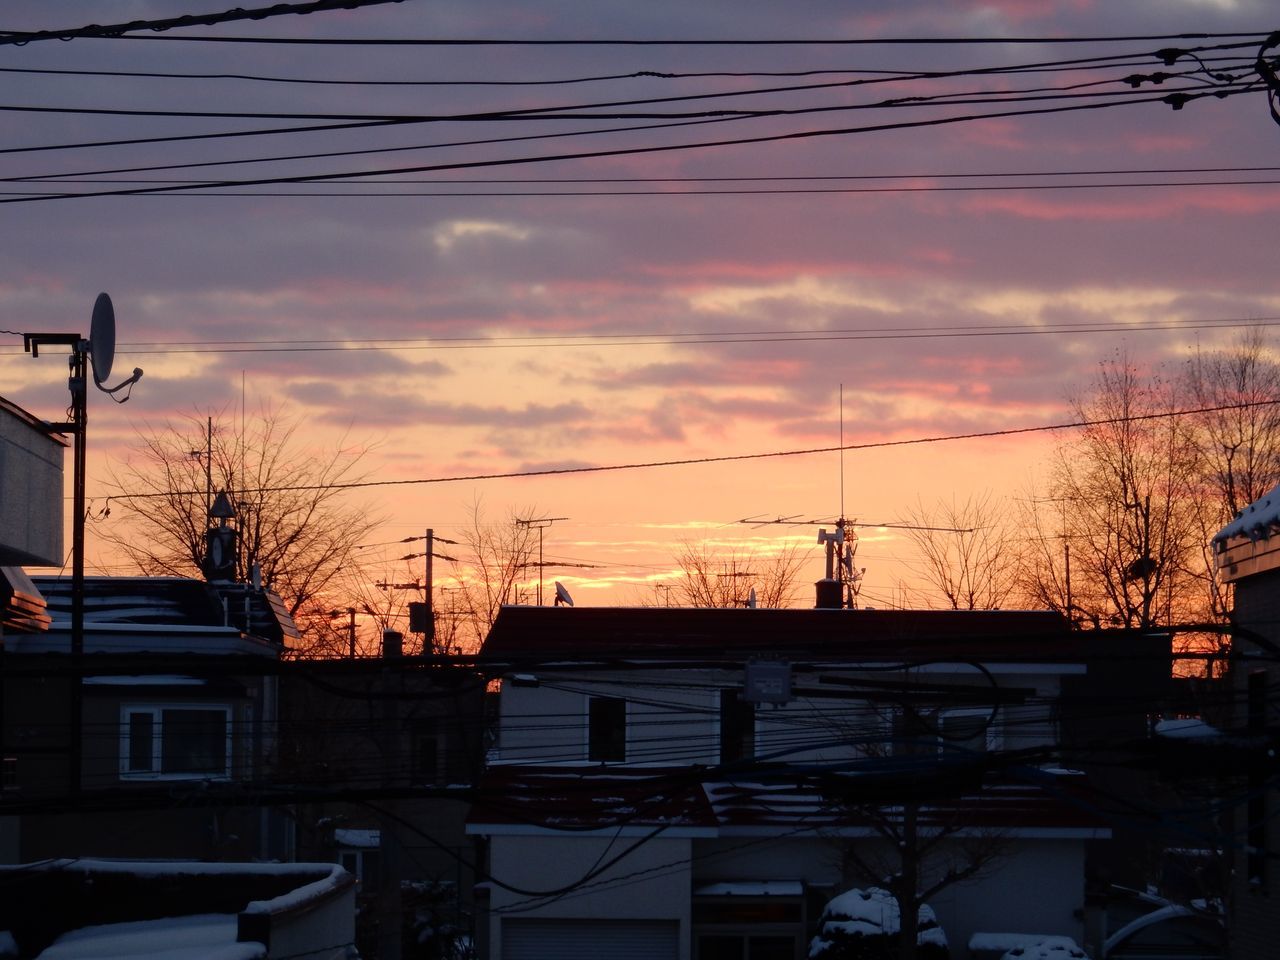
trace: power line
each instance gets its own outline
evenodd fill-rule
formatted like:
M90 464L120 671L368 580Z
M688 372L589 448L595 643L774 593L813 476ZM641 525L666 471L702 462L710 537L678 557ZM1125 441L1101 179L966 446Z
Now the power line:
M868 78L784 87L775 87L752 90L719 91L678 96L614 102L612 105L658 103L714 97L741 96L797 92L834 87L845 88L872 83L897 82L910 79L935 81L962 77L1003 76L1024 72L1043 72L1047 70L1071 70L1109 66L1134 65L1117 63L1112 56L1083 59L961 69L946 71L894 71ZM1199 54L1206 51L1202 48L1196 50L1156 51L1167 62L1182 56L1192 57L1199 66L1195 70L1178 74L1162 73L1152 75L1140 74L1095 81L1091 85L1122 83L1137 89L1143 82L1162 83L1168 79L1198 78L1209 69ZM345 156L413 149L402 147L302 155L294 157L253 158L173 165L173 168L278 161L289 159L310 159L327 156ZM1 152L25 152L81 148L87 146L112 146L133 143L162 142L187 139L183 137L168 137L9 148ZM607 103L524 109L517 111L495 111L476 118L493 119L511 119L517 116L549 118L549 111L566 109L577 110L598 108L611 105ZM927 102L946 103L959 94L940 94L930 97L895 98L878 104L852 105L826 109L867 109L923 105ZM199 135L191 135L191 139L249 136L346 128L346 124L332 124L325 126L278 129ZM1219 73L1207 73L1216 81L1237 81L1257 71L1253 61L1235 63L1242 77ZM431 118L403 117L399 118L360 121L374 125L431 122ZM720 122L747 118L750 114L733 111L728 115L704 116L699 122ZM551 136L587 135L636 129L657 129L665 125L659 124L645 127L582 131ZM1001 102L1009 99L1009 94L1016 91L1001 90L990 93L987 98L973 102ZM540 137L513 137L487 141L466 141L451 145L456 146L471 143L512 142ZM72 108L14 107L10 109L64 112L82 112ZM225 116L225 113L196 114L189 112L169 112L161 115L196 116ZM445 144L420 145L419 149L438 149ZM803 111L758 112L760 116ZM166 169L161 166L131 170ZM1165 96L1188 96L1195 94L1172 94ZM1139 63L1144 63L1152 54L1147 54ZM300 115L276 114L271 116L296 116Z
M1280 317L1264 317L1173 320L1136 323L1106 321L1096 322L1008 325L956 325L943 329L920 327L853 328L785 330L599 334L532 334L523 336L484 338L462 337L407 338L359 340L273 340L123 341L118 345L134 355L164 355L370 351L399 351L546 348L664 345L696 345L755 343L797 343L877 340L964 339L977 337L1065 335L1155 332L1177 330L1264 328L1280 325ZM21 354L17 351L0 351L0 356Z
M1063 45L1084 43L1193 41L1251 38L1246 44L1260 44L1272 31L1261 30L1244 32L1090 36L954 37L819 38L763 39L692 38L674 39L564 38L525 39L501 38L295 38L236 36L126 36L118 39L155 41L340 46L600 46L648 46L661 47L716 46L765 47L799 46L969 46L1023 44ZM369 0L369 2L396 2L396 0Z
M863 188L836 187L705 189L672 190L650 189L613 190L421 190L375 191L363 189L364 183L352 181L350 185L356 189L341 192L312 190L278 191L238 191L220 190L215 194L202 191L185 192L180 190L165 193L159 198L329 198L340 199L429 198L544 198L730 196L869 195L929 193L963 193L1166 188L1241 186L1270 186L1280 184L1280 179L1231 180L1058 184L949 186L910 186ZM45 191L10 191L0 191L0 196L51 199L61 196ZM127 182L152 183L172 181L116 181L110 180L76 181L60 180L64 183L112 183Z
M1055 178L1118 176L1174 176L1272 173L1280 171L1280 166L1239 166L1225 167L1106 168L1070 170L1034 170L844 174L796 174L678 177L533 177L445 179L382 179L361 176L351 182L371 184L409 184L426 183L440 186L515 185L661 184L690 185L729 183L776 183L956 180ZM104 182L100 179L114 174L148 172L192 166L261 162L265 160L315 159L347 154L334 153L213 162L209 164L179 164L137 168L40 175L23 175L0 177L0 182L66 182L72 178L84 178L84 182ZM105 182L203 183L202 179L121 181L109 180ZM416 149L420 146L389 148L385 152ZM1168 185L1187 185L1182 181L1168 181ZM1130 185L1142 185L1150 181L1133 181Z
M814 448L581 467L571 467L432 478L356 481L325 484L284 485L273 487L248 487L235 492L246 493L357 489L579 474L588 474L631 470L780 458L838 452L842 450L855 451L978 439L987 439L1156 420L1216 412L1235 411L1280 405L1280 400L1266 400L1239 404L1229 404L1122 417L1083 420L1035 426L896 440L885 440ZM165 491L156 493L112 494L105 499L119 501L162 498L196 494L204 491Z
M201 187L210 190L256 186L326 182L366 175L372 176L434 172L625 156L634 156L731 146L742 146L896 130L927 128L979 120L1056 114L1162 102L1179 108L1192 100L1210 96L1225 97L1249 91L1235 90L1218 90L1189 94L1162 95L1135 95L1123 101L1047 106L897 122L889 122L850 127L816 129L696 142L574 151L556 154L460 161L364 171L209 181ZM1 198L0 204L77 199L97 197L154 195L184 190L188 187L170 185L109 190ZM723 119L744 119L738 116Z
M143 31L157 32L194 26L209 26L245 20L259 21L286 15L307 15L312 13L351 9L388 3L398 3L402 0L313 0L305 3L276 3L269 7L249 9L237 8L220 13L187 15L166 19L136 20L104 26L95 24L69 29L33 31L0 31L0 45L12 45L23 46L33 42L49 40L98 39L122 39L132 32Z

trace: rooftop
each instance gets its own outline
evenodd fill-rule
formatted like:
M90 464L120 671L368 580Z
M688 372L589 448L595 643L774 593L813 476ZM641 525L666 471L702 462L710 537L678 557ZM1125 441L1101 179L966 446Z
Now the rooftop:
M1033 652L1040 658L1060 650L1064 659L1077 658L1082 635L1069 633L1068 621L1053 611L1009 611L782 609L646 607L633 608L503 606L484 643L482 656L514 660L551 655L582 658L641 656L680 659L765 652L868 657L881 655L897 661L904 656L954 656L961 642L967 659L1017 659Z

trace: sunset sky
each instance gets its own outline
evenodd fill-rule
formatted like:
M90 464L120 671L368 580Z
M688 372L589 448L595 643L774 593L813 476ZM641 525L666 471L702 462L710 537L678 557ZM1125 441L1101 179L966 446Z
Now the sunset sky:
M112 294L119 328L116 370L146 369L128 404L90 396L89 497L101 509L107 467L126 458L137 429L187 414L277 408L304 421L307 442L367 444L370 480L424 482L355 490L349 495L385 517L379 544L434 530L455 538L478 497L492 522L514 513L559 518L545 533L546 556L585 566L548 571L584 604L648 601L673 578L672 549L681 539L727 549L814 543L810 581L823 573L814 526L751 526L740 518L835 518L891 523L942 498L1034 492L1060 432L847 450L742 460L722 458L838 447L848 446L1009 430L1069 421L1068 399L1115 350L1174 372L1194 348L1225 344L1246 325L1280 323L1280 273L1274 266L1280 131L1250 65L1279 20L1273 5L1243 0L730 3L409 0L362 9L3 46L4 94L0 99L0 326L6 331L84 331L98 291ZM35 31L220 12L230 3L10 0L0 13L0 31ZM65 360L52 354L33 360L14 335L0 341L0 394L43 418L61 420L67 403ZM901 531L860 528L866 603L925 602ZM453 478L680 460L709 463L479 480ZM368 549L370 578L399 575L394 544ZM89 572L126 572L92 537ZM231 43L230 38L345 41L341 43ZM358 44L354 40L523 42ZM1180 91L1194 96L1178 110L1160 99Z

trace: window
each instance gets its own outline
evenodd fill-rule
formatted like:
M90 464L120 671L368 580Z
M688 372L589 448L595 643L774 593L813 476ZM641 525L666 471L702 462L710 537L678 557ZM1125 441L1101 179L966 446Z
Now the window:
M590 697L588 708L588 760L596 762L623 762L626 758L626 701L618 698Z
M130 779L163 778L220 778L230 776L231 746L230 707L127 706L122 709L120 772L122 777Z
M365 849L344 849L339 852L339 864L356 878L366 893L377 891L380 886L381 868L380 851L376 849Z
M720 693L719 715L720 721L720 763L729 763L753 757L755 750L755 708L753 703L743 700L740 692L736 689L722 689Z
M444 757L441 747L441 732L435 719L415 720L410 727L411 759L411 777L414 784L435 784L441 782L444 778L442 761Z

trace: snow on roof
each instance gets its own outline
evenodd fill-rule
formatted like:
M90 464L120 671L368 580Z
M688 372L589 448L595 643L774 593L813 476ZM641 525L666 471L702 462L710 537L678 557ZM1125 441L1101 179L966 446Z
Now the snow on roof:
M1008 950L1001 960L1088 960L1087 954L1070 938L1062 936L1048 936L1029 942L1025 942Z
M108 960L112 958L129 958L133 960L258 960L267 956L265 945L255 942L237 942L237 916L233 914L202 914L86 927L66 933L38 955L37 960Z
M754 881L721 882L706 884L695 888L693 892L695 896L802 896L804 890L802 882L785 880L760 880Z
M1241 510L1234 520L1221 529L1213 538L1214 542L1224 541L1237 536L1250 536L1255 539L1265 535L1271 524L1280 524L1280 485Z
M250 874L275 875L280 877L326 875L342 869L331 863L273 863L211 862L180 860L135 861L86 858L64 858L20 866L24 872L52 872L115 873L148 877L163 877L189 875L227 875L232 876Z
M968 943L968 948L971 953L1001 953L1024 944L1049 940L1054 938L1041 934L1036 934L1021 932L977 932L972 935Z
M179 686L208 685L206 679L182 675L158 675L149 675L88 676L83 678L83 684L87 686L106 686L110 687L125 686Z
M1172 739L1192 739L1219 738L1223 735L1218 729L1198 718L1180 718L1161 720L1155 726L1155 733L1160 736Z
M365 849L374 848L380 846L380 829L338 828L334 830L335 842L340 846Z
M1150 926L1168 921L1175 918L1205 916L1185 906L1178 904L1166 904L1165 906L1137 918L1114 932L1104 944L1104 954L1109 953L1138 932ZM1211 923L1217 918L1210 918Z

